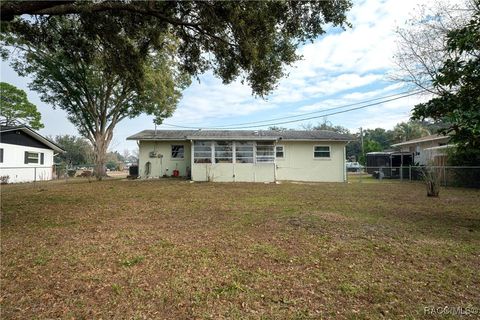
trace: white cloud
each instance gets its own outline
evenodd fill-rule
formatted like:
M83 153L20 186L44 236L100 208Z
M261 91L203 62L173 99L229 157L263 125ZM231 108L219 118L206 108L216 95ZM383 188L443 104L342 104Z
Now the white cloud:
M238 116L245 116L260 111L278 107L277 105L261 99L257 99L253 98L251 88L242 84L238 81L228 85L222 84L220 80L210 75L204 83L195 83L184 92L184 97L181 101L173 117L165 122L178 123L200 123L209 119L221 119Z

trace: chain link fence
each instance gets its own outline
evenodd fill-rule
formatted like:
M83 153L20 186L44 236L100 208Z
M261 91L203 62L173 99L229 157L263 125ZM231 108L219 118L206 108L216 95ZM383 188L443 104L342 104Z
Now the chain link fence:
M480 166L401 166L399 167L363 167L352 169L348 168L348 181L352 183L385 183L422 182L424 179L424 174L428 170L434 174L441 185L447 187L465 187L480 188Z
M54 183L66 183L74 181L88 181L95 178L93 174L93 166L84 165L80 166L70 167L60 164L56 164L51 166L0 166L0 182L2 185L7 184L19 184L27 186L34 186L40 183L45 183L49 182ZM111 178L125 178L129 174L125 171L111 171L106 174Z

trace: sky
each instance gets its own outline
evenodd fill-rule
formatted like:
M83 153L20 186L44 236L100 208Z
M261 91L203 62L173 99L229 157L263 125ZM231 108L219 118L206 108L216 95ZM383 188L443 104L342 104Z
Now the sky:
M325 34L312 43L307 43L299 48L299 52L304 58L286 69L289 76L281 79L276 89L264 99L254 97L250 88L238 81L225 85L218 79L208 72L200 77L200 81L194 80L190 87L186 89L173 117L167 119L156 129L175 129L167 124L205 128L260 121L312 112L389 95L407 90L400 83L394 82L389 75L396 69L393 57L396 50L394 30L398 26L402 27L420 4L427 4L426 0L366 0L355 2L348 14L348 20L353 26L344 31L338 28L329 28ZM424 95L418 95L363 109L301 122L278 125L285 128L301 129L303 125L314 125L320 122L327 121L334 125L341 125L356 133L360 127L392 129L395 124L408 120L413 106L429 98ZM29 79L18 76L6 62L2 61L0 73L2 81L12 84L26 91L30 101L36 105L41 113L45 128L39 130L41 134L51 136L66 134L78 135L76 128L67 120L65 112L41 102L37 93L28 89ZM135 141L127 141L126 137L145 129L154 129L153 118L145 115L132 119L126 119L117 125L110 149L122 152L126 149L133 150L137 147Z

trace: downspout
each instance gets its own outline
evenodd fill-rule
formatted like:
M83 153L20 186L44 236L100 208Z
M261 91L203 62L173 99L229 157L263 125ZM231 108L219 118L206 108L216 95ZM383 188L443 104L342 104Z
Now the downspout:
M193 171L194 155L194 144L193 140L190 140L191 146L191 156L190 173L190 177L191 181L195 181L193 179Z
M277 181L277 171L276 154L276 148L278 140L275 140L274 147L274 183L278 182Z
M236 182L236 170L235 172L236 166L236 143L234 140L232 143L232 157L233 175L233 182Z

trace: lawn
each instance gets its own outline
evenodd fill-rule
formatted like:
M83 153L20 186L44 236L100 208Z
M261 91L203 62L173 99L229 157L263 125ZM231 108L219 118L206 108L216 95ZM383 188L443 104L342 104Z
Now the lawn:
M449 307L480 308L480 191L471 189L442 189L439 198L427 198L424 186L419 183L290 184L192 183L171 180L155 181L117 181L39 184L35 186L15 185L2 187L1 244L1 319L41 319L50 318L87 319L110 318L139 319L208 318L297 319L322 318L358 319L397 318L415 319L432 317L424 312L425 307Z

